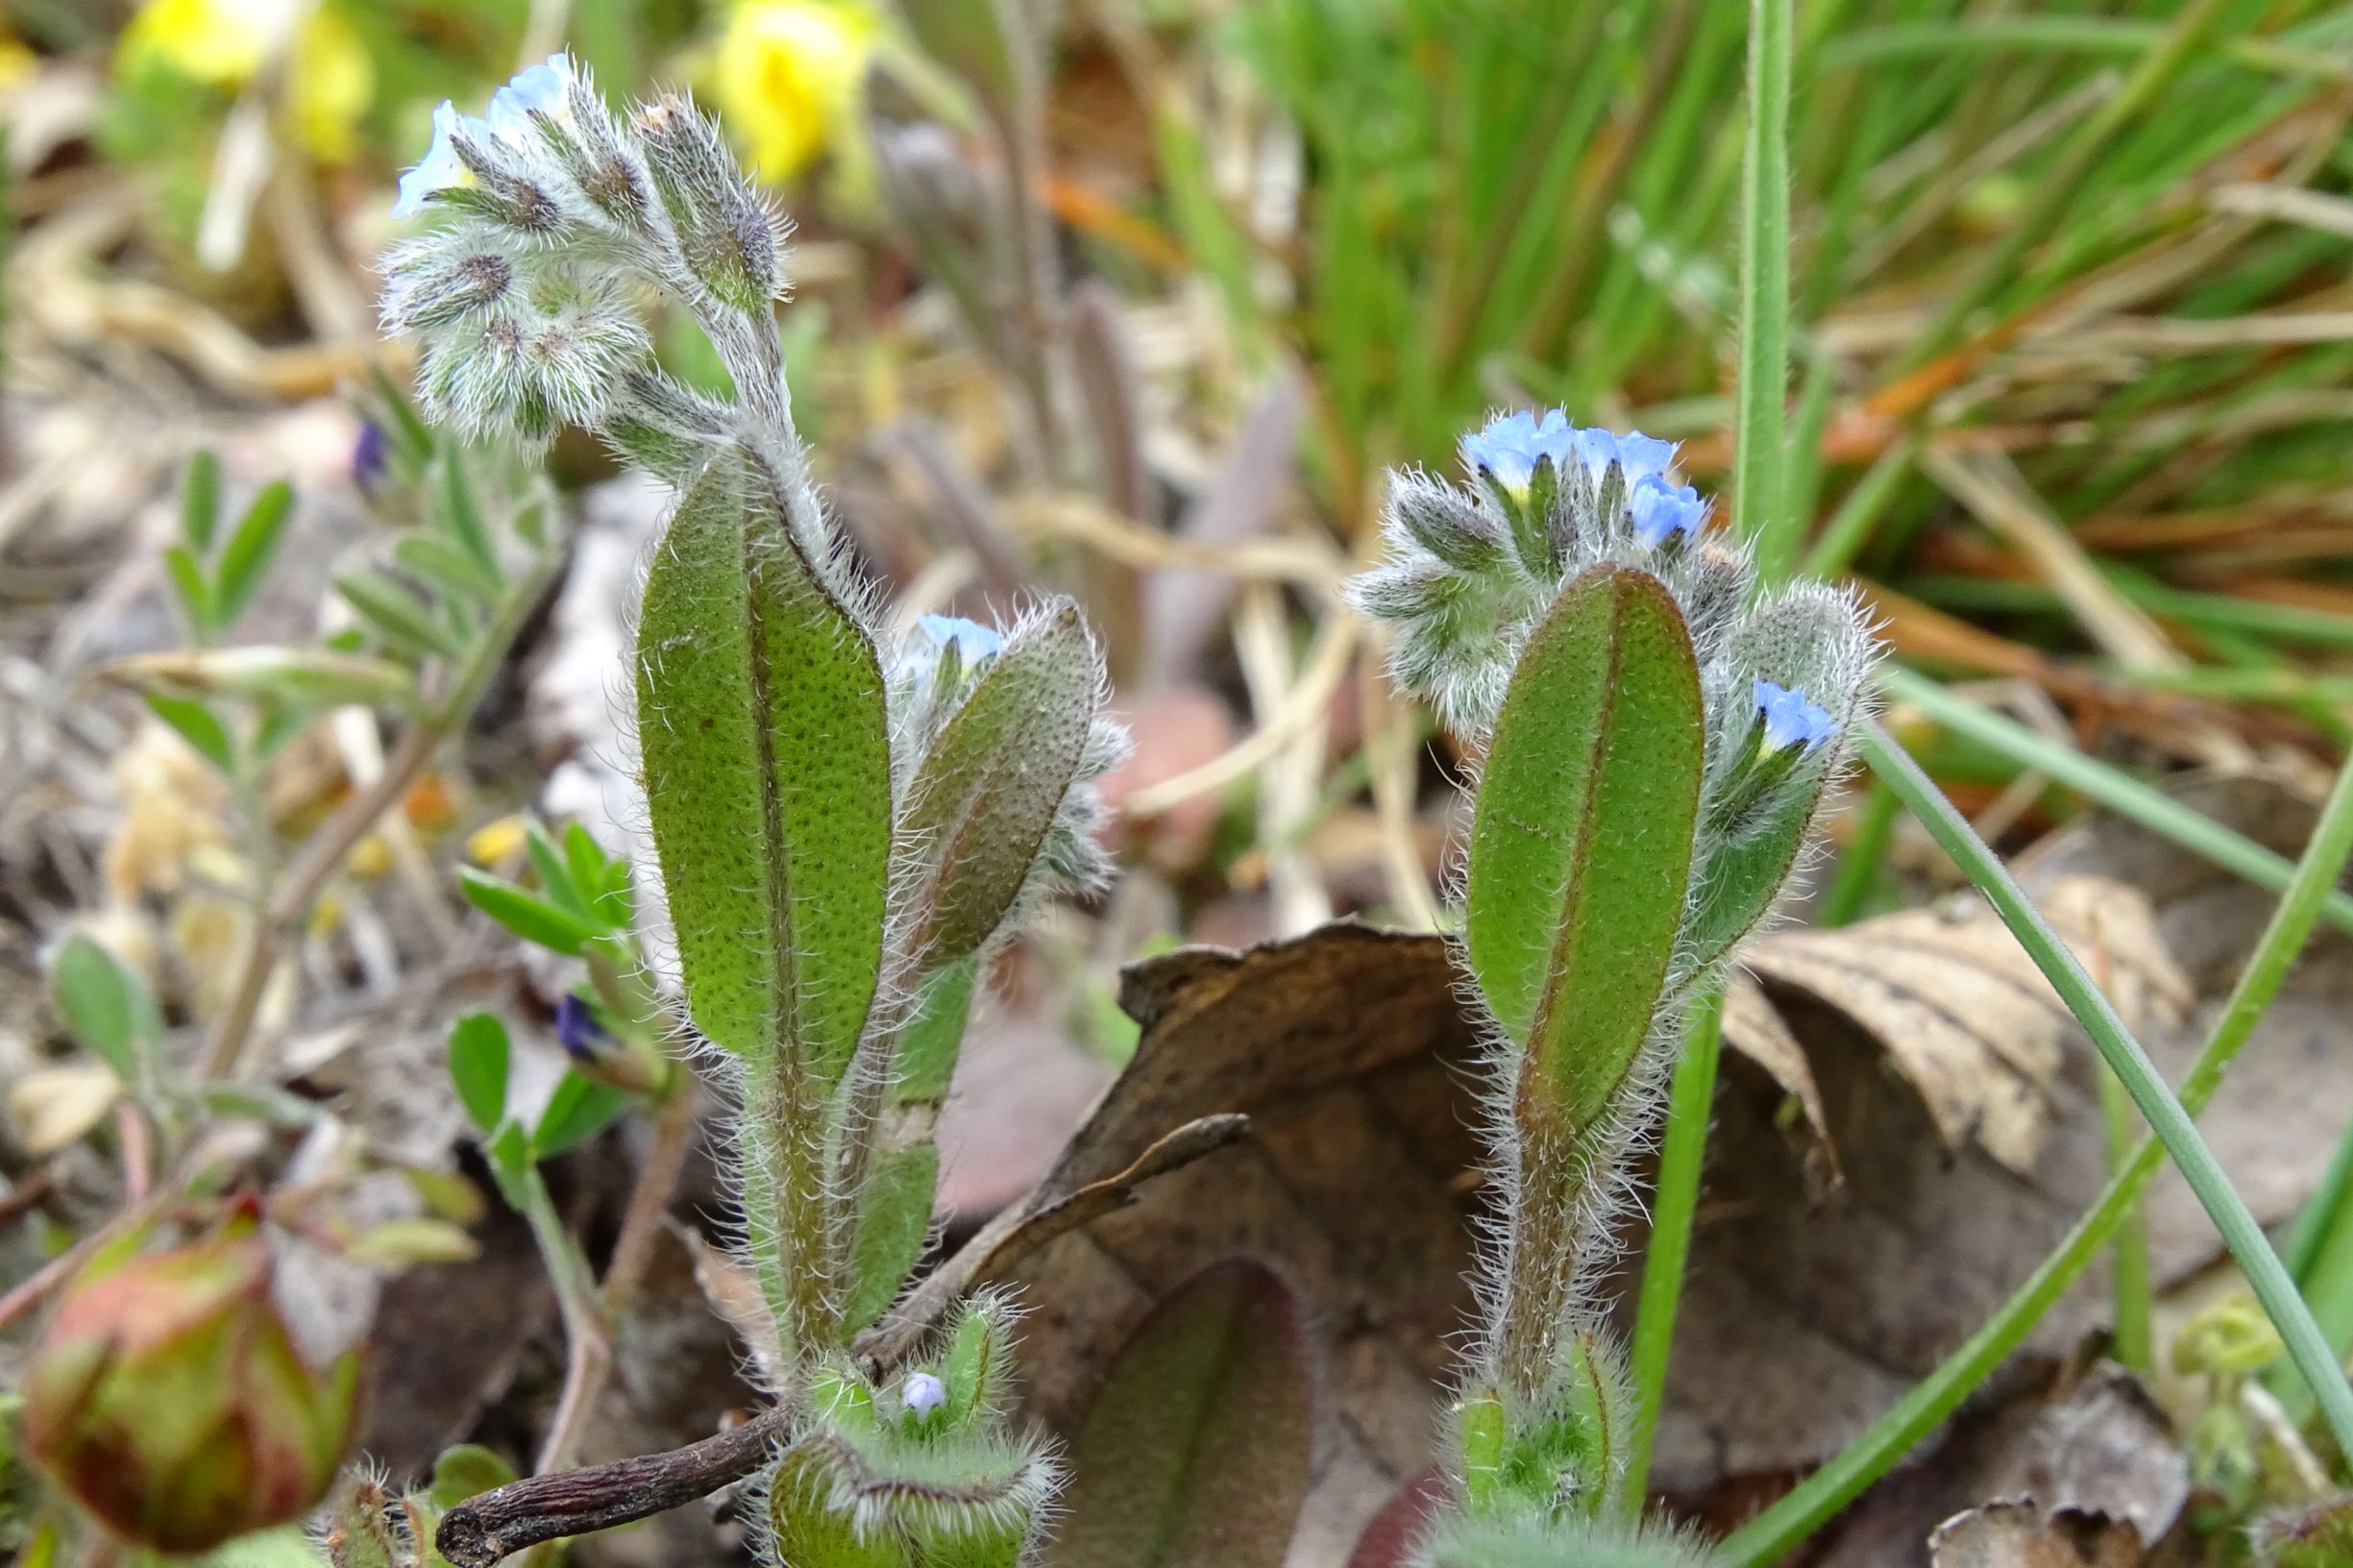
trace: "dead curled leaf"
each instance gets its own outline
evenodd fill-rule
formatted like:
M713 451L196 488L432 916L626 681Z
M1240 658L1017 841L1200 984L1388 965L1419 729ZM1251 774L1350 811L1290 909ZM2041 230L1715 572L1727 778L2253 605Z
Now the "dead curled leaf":
M2141 1540L2132 1525L2094 1512L2063 1507L2047 1516L2031 1498L1992 1502L1945 1522L1930 1538L1931 1568L2136 1568L2142 1557Z
M1881 1044L1892 1066L1918 1092L1949 1154L1973 1139L2007 1169L2030 1172L2050 1129L2052 1095L2072 1024L2056 993L1981 899L1966 895L1834 930L1788 930L1769 934L1747 948L1728 999L1725 1036L1735 1046L1761 1060L1783 1060L1791 1041L1763 1027L1777 1018L1768 992L1796 991L1836 1010ZM2169 956L2146 899L2133 887L2100 876L2066 875L2039 890L2046 916L2090 965L2130 1025L2177 1027L2193 997L2188 980ZM1786 1087L1805 1069L1801 1065L1775 1075ZM1818 1095L1808 1103L1808 1120L1821 1127Z
M2089 1202L2105 1174L2095 1055L1989 914L1963 905L1910 912L1832 933L1784 932L1756 944L1752 982L1735 991L1705 1193L1654 1475L1659 1488L1691 1507L1769 1493L1836 1450L1975 1328ZM1305 1304L1319 1391L1312 1486L1287 1561L1293 1568L1344 1562L1368 1520L1428 1464L1454 1338L1466 1322L1468 1237L1481 1201L1469 1068L1474 1046L1443 943L1342 925L1244 953L1191 948L1131 968L1123 1000L1144 1028L1137 1057L1022 1212L1034 1214L1117 1175L1171 1130L1209 1115L1246 1115L1249 1136L1132 1190L1132 1199L971 1280L1018 1283L1034 1315L1026 1367L1033 1411L1065 1434L1076 1430L1115 1354L1162 1298L1206 1266L1239 1256L1272 1269ZM2267 896L2125 824L2100 820L2060 835L2021 863L2029 885L2168 1071L2178 1074L2269 907ZM2311 1189L2353 1105L2352 1044L2328 1021L2353 986L2346 946L2331 936L2317 943L2205 1120L2210 1139L2261 1219L2278 1221ZM2193 790L2188 802L2288 853L2298 847L2310 814L2261 784ZM2149 1218L2160 1271L2174 1280L2218 1253L2201 1213L2177 1182L2153 1191ZM2003 1387L2035 1390L2104 1310L2104 1283L2090 1279L2052 1314ZM1931 1525L1983 1491L1907 1526L1913 1552ZM1821 1183L1827 1140L1846 1177L1834 1191ZM1621 1276L1630 1278L1642 1240L1636 1222Z

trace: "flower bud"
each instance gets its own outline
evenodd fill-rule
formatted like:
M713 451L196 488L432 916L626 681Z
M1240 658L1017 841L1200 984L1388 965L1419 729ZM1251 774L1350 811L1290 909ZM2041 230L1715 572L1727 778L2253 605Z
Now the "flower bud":
M203 1242L97 1265L71 1285L29 1366L25 1382L24 1442L35 1462L95 1517L129 1541L172 1554L206 1551L243 1533L297 1520L318 1502L331 1482L354 1424L358 1363L350 1354L322 1375L304 1363L271 1298L272 1261L265 1241L244 1225Z

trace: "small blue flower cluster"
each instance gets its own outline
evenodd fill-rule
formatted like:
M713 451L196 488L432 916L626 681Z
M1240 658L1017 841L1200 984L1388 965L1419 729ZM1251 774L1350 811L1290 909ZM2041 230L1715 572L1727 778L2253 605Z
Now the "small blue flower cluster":
M465 186L474 179L455 144L460 135L487 143L525 144L533 135L534 112L560 119L565 114L569 90L579 73L568 54L559 52L541 63L528 67L493 94L485 116L479 120L459 113L446 98L433 111L433 136L424 159L402 176L392 216L404 219L423 211L430 196L443 189Z
M1541 466L1549 464L1556 478L1568 476L1573 466L1581 471L1597 495L1614 467L1620 477L1625 503L1637 542L1646 550L1657 550L1676 536L1694 541L1704 527L1707 508L1691 485L1674 485L1666 476L1677 451L1676 444L1638 433L1571 426L1563 411L1555 407L1538 416L1524 410L1497 417L1483 429L1465 436L1459 446L1465 465L1512 502L1526 498Z

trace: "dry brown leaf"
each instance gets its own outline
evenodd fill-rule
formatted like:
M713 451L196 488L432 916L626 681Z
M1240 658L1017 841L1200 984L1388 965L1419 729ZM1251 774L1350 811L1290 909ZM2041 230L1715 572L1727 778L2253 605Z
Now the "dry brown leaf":
M1784 1058L1790 1049L1785 1026L1777 1036L1768 992L1802 990L1875 1038L1924 1103L1946 1148L1954 1152L1973 1138L2000 1164L2021 1175L2031 1171L2048 1132L2053 1088L2072 1025L2065 1007L1989 907L1973 894L1832 930L1791 930L1769 934L1743 950L1748 972L1732 986L1725 1024L1727 1039L1759 1061ZM2146 900L2136 889L2103 877L2067 875L2042 891L2046 914L2136 1029L2154 1021L2172 1028L2192 999L2189 982L2168 955Z
M1944 1522L1929 1538L1931 1568L2134 1568L2143 1559L2139 1534L2130 1524L2092 1512L2064 1507L2046 1517L2032 1498L1993 1502Z
M15 1141L27 1157L39 1160L80 1139L102 1121L120 1096L122 1084L112 1068L102 1063L85 1061L44 1067L25 1073L8 1088L7 1104Z
M2096 1059L1991 918L1963 909L1917 912L1833 934L1791 932L1765 943L1757 992L1738 999L1659 1447L1654 1482L1685 1504L1764 1494L1835 1452L1972 1332L2074 1219L2105 1177ZM1065 1433L1086 1409L1108 1357L1164 1292L1222 1257L1251 1258L1275 1270L1307 1304L1321 1363L1315 1482L1290 1565L1342 1562L1367 1522L1428 1460L1454 1335L1464 1326L1469 1228L1480 1203L1466 1026L1443 942L1341 926L1246 953L1189 949L1131 969L1126 1002L1145 1027L1137 1056L1028 1207L1035 1212L1116 1174L1169 1130L1207 1115L1247 1115L1250 1136L1136 1190L1135 1200L1042 1247L1008 1272L1036 1312L1027 1365L1036 1413ZM2159 1066L2177 1074L2269 907L2267 895L2124 824L2097 821L2063 835L2024 862L2030 883L2092 969L2135 1017ZM2318 943L2206 1119L2210 1138L2261 1219L2276 1222L2316 1184L2337 1130L2353 1115L2352 1046L2332 1024L2353 984L2343 945ZM2106 1309L2096 1277L2064 1300L2001 1384L2041 1410L2049 1370ZM2161 1183L2149 1204L2158 1267L2170 1280L2212 1260L2218 1244L2186 1189ZM2267 788L2239 785L2190 802L2290 852L2310 817ZM1835 1144L1847 1181L1826 1198L1807 1185L1807 1151L1785 1133L1795 1105ZM1988 1491L1906 1516L1911 1553L1932 1524Z

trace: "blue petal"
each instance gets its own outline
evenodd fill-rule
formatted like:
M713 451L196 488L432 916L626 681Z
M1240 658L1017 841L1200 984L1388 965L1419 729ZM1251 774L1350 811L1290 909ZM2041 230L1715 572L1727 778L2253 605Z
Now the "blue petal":
M1617 453L1627 483L1630 485L1647 477L1663 476L1672 462L1678 450L1677 444L1634 431L1617 438Z
M952 646L956 649L964 665L968 669L1001 650L1004 645L1002 635L994 628L959 617L926 615L919 618L918 628L930 643L934 653L943 652Z
M1498 417L1483 430L1463 437L1460 448L1465 463L1504 489L1516 493L1525 489L1531 481L1537 462L1550 458L1557 468L1565 464L1578 434L1560 409L1546 410L1541 419L1525 410Z
M1801 742L1808 753L1829 740L1839 728L1834 717L1799 692L1760 678L1753 682L1753 695L1764 721L1763 750L1770 754Z
M453 144L453 135L466 121L446 99L433 111L433 137L424 158L401 177L393 216L404 219L423 210L429 197L439 190L465 184L471 176Z
M1636 541L1647 550L1655 550L1678 532L1696 538L1703 526L1707 508L1691 485L1673 487L1655 474L1646 474L1634 485L1627 506Z
M552 116L560 115L566 107L568 90L575 72L569 56L559 51L542 63L526 68L492 95L486 120L493 135L510 140L531 134L531 113L535 111Z

